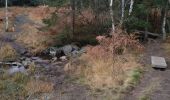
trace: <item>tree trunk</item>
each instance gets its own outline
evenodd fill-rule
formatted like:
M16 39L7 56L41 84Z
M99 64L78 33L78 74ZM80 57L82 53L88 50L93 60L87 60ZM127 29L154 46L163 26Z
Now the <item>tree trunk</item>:
M71 37L72 39L75 32L75 0L71 0L72 6L71 4L72 10L72 32Z
M121 6L122 4L121 11L122 9L121 14L121 26L122 26L124 19L125 6L125 0L122 0Z
M167 16L167 12L168 4L169 0L168 0L166 5L165 8L162 9L162 24L161 28L162 32L162 36L163 40L166 40L167 33L166 32L166 24Z
M9 25L8 20L8 0L6 0L5 5L5 10L6 18L5 22L6 22L5 26L5 30L8 31L8 23Z
M148 27L146 25L145 29L145 33L144 40L146 42L148 38ZM147 12L146 19L147 24L149 21L149 16Z
M134 0L131 0L130 3L129 16L130 16L133 10Z
M166 28L165 30L166 22L166 12L163 16L162 28L163 40L167 39L166 38Z
M167 20L168 32L170 32L170 24L169 20Z
M113 0L110 0L110 14L112 22L112 31L114 34L115 30L114 17L113 8Z

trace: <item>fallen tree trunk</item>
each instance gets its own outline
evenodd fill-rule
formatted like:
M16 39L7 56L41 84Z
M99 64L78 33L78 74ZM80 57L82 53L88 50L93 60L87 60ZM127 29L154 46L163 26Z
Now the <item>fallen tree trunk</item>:
M156 37L161 37L158 33L154 33L146 31L142 31L136 30L133 32L145 35L146 34Z

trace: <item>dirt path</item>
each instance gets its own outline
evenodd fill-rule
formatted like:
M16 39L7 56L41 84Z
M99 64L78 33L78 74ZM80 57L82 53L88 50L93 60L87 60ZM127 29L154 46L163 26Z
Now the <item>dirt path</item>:
M150 63L151 62L150 60L151 56L156 56L165 57L167 62L169 62L170 60L168 56L165 52L165 51L162 46L162 43L160 42L156 42L149 44L147 47L147 49L142 62L146 64L145 66L146 70L146 71L142 79L141 80L140 84L127 96L126 97L124 100L170 100L170 77L169 79L170 73L170 67L168 63L168 69L164 71L158 70L154 70L156 69L151 68Z

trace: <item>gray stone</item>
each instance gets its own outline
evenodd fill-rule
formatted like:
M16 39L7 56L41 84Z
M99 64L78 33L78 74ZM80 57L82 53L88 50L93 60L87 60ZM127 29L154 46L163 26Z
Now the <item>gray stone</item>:
M59 58L61 59L59 60L63 61L67 61L67 57L65 56L63 56Z
M73 58L78 56L79 55L79 51L75 50L71 52L73 53L71 55Z
M15 66L11 66L13 67L8 70L8 74L12 75L13 74L20 72L24 74L28 74L27 73L26 69L22 66L22 67Z
M61 48L63 48L63 51L66 56L70 56L73 48L71 45L67 45Z
M165 58L161 57L152 56L151 59L152 67L155 68L167 68L167 64L165 60Z

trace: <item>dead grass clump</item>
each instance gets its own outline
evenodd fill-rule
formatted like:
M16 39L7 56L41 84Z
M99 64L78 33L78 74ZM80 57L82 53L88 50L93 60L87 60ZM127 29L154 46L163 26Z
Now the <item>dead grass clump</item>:
M75 60L66 65L65 70L74 75L78 76L83 76L85 79L87 84L88 84L93 88L98 88L102 89L109 88L116 88L124 85L129 76L128 73L136 69L141 66L138 62L137 57L133 54L132 50L135 51L142 51L143 47L139 44L137 40L131 36L125 35L122 31L114 34L113 34L112 38L104 38L100 41L100 45L94 47L90 47L87 49L87 53Z
M25 88L26 88L26 90L30 93L28 94L42 93L48 93L53 91L54 84L49 82L46 82L38 80L30 80L27 84Z
M140 65L134 56L130 54L126 54L128 55L125 55L115 58L113 62L113 59L109 59L105 60L101 59L95 59L89 58L92 56L87 55L83 55L82 57L77 60L74 61L70 63L65 66L65 71L66 71L72 74L74 73L75 76L83 76L85 79L87 84L88 84L93 88L98 88L102 89L111 88L116 88L125 84L126 78L127 80L129 76L128 74L130 71L135 69L141 66ZM78 62L80 63L77 63Z
M51 36L42 34L43 33L38 32L38 30L32 26L28 25L26 25L21 28L24 28L24 32L18 35L17 37L17 41L25 44L30 50L33 54L39 52L41 52L43 50L52 43L52 40Z
M12 60L16 59L16 58L18 55L16 51L11 45L7 44L3 45L0 49L0 56L1 54L0 59L1 61L8 60Z

